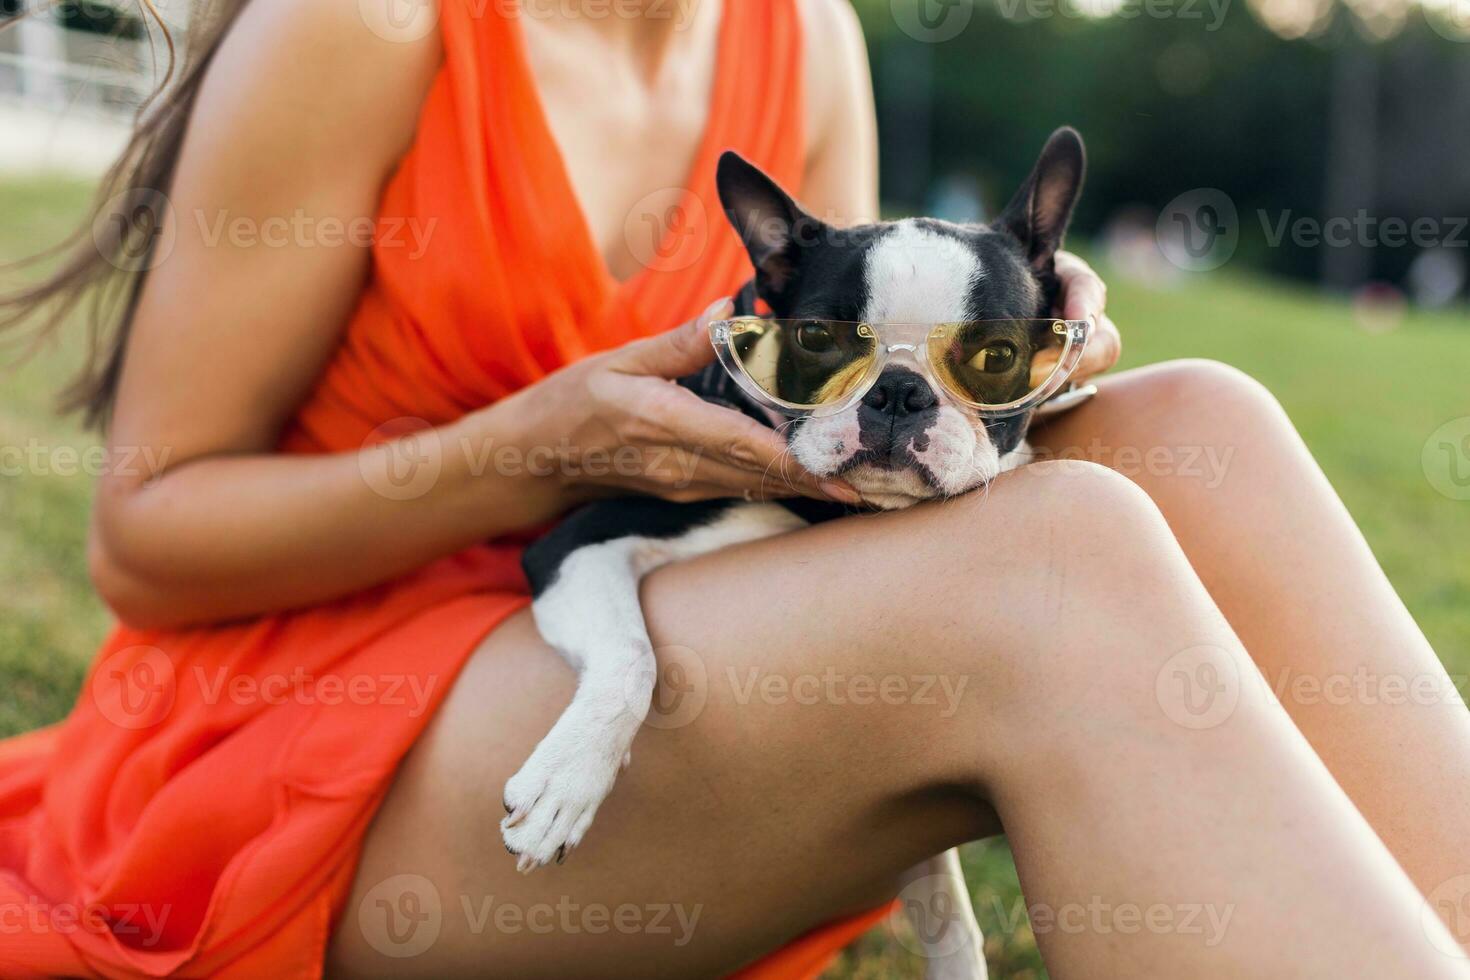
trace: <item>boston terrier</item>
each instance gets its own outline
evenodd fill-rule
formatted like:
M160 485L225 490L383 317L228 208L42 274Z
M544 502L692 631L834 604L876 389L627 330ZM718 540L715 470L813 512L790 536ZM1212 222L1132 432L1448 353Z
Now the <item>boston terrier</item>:
M543 637L579 674L579 685L568 708L505 787L504 842L523 872L566 857L585 835L621 768L629 764L631 746L648 712L656 678L655 656L639 605L639 579L663 565L845 515L848 507L802 498L767 503L733 499L680 504L653 497L627 497L584 505L526 550L523 562L532 592L534 619ZM990 225L958 225L921 217L838 229L807 213L767 175L731 151L719 163L716 182L725 213L745 243L756 274L737 299L737 313L753 314L756 297L769 307L770 317L806 322L934 324L1050 318L1060 288L1053 263L1080 192L1085 164L1082 140L1065 127L1051 135L1030 175L1001 214ZM1024 438L1034 412L984 418L899 358L890 358L859 399L833 414L808 414L794 419L751 397L719 363L681 383L707 399L727 405L783 432L793 457L816 476L843 478L875 508L894 509L966 492L1025 462ZM913 870L905 890L921 942L934 946L930 977L984 977L985 965L957 855L953 850ZM968 937L964 944L936 937L932 912L938 907L962 912Z

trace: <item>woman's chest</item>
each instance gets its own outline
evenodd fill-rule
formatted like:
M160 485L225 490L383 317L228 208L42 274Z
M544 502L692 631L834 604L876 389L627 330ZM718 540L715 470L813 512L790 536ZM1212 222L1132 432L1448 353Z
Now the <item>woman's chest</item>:
M559 150L560 160L593 242L613 276L623 281L638 273L649 260L651 250L678 215L671 213L688 182L709 130L716 63L716 38L677 39L682 48L652 79L641 75L637 64L573 42L529 43L529 55L548 129Z

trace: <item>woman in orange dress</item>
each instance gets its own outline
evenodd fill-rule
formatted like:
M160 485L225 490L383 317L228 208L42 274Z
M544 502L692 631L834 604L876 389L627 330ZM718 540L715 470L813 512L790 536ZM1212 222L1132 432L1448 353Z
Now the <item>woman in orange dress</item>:
M1204 732L1173 722L1156 681L1179 653L1205 648L1204 666L1330 671L1337 662L1444 677L1276 405L1254 384L1215 364L1178 364L1116 376L1094 404L1041 432L1041 446L1234 445L1236 463L1221 487L1144 473L1136 486L1097 463L1040 464L999 480L986 498L825 526L658 572L643 592L663 671L656 709L593 832L567 863L521 878L500 845L501 788L566 703L572 681L531 625L517 555L530 534L589 496L632 491L686 498L797 493L850 500L852 490L782 466L779 438L666 383L709 362L700 313L737 288L750 270L713 194L718 152L736 147L833 221L869 220L875 211L873 118L861 38L844 0L379 2L261 0L231 6L136 143L101 251L130 277L119 339L83 391L121 461L99 485L91 555L96 586L119 617L70 716L57 726L0 744L0 976L410 975L807 977L884 912L908 866L1007 824L1032 905L1064 909L1079 901L1200 903L1234 918L1210 943L1186 931L1037 930L1057 975L1267 975L1289 948L1323 974L1463 976L1418 897L1466 865L1466 786L1434 775L1470 757L1464 712L1287 709L1249 695ZM1100 320L1089 372L1110 366L1118 346L1092 271L1064 256L1065 314ZM95 253L11 305L24 309L95 279ZM903 683L905 697L862 698L856 681ZM833 678L820 698L781 696L807 678Z

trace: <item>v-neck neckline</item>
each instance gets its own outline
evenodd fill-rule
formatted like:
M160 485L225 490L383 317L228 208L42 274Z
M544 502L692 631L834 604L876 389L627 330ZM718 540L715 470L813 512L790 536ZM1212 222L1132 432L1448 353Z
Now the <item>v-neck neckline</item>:
M556 183L576 217L576 232L583 248L605 281L616 291L630 289L645 278L654 268L645 262L626 279L620 279L613 271L597 240L583 202L573 182L566 160L551 124L531 62L521 19L521 10L518 2L508 16L518 70L522 72L534 110L533 114L537 137L545 143ZM727 104L726 75L732 68L728 63L727 51L733 36L736 16L734 9L741 0L723 0L717 34L715 62L705 122L693 159L680 187L680 192L688 196L699 182L724 129L722 115ZM681 230L671 224L663 230L656 254L661 254Z

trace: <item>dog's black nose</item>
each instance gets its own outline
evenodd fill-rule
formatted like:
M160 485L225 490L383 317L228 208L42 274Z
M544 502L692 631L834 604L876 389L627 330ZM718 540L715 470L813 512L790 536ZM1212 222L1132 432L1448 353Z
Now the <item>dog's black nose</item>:
M883 373L864 397L863 402L867 407L896 416L901 416L929 409L936 404L936 398L932 389L924 379L912 371L892 371Z

